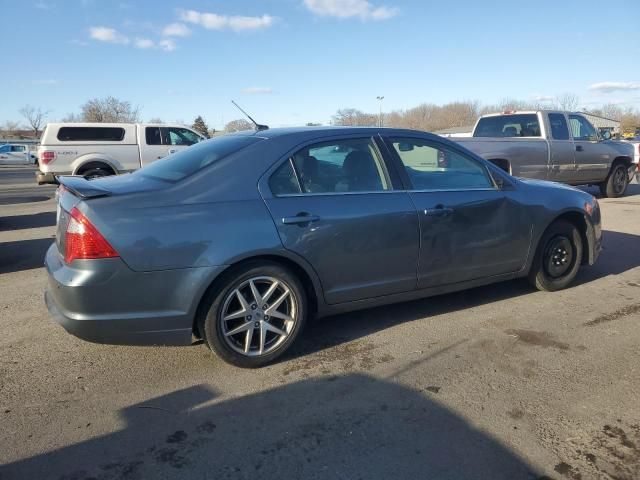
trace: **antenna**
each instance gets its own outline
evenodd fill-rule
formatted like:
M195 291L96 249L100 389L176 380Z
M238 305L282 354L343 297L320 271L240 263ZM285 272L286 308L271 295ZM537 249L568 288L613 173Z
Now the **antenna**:
M231 100L231 103L243 113L255 126L256 131L262 131L267 130L270 128L266 125L259 124L245 111L233 100Z

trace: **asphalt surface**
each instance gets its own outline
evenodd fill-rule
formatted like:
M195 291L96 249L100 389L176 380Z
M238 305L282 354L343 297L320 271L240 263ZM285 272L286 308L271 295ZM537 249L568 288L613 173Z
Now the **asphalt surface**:
M180 348L104 346L87 343L70 336L50 319L43 302L45 275L41 260L54 235L55 211L52 188L35 186L32 167L0 168L0 479L265 479L518 479L523 478L640 479L640 185L631 185L626 198L601 200L606 246L596 266L582 269L574 287L556 294L533 291L525 281L513 281L459 293L322 319L309 326L294 351L279 363L259 370L240 370L221 362L201 344Z

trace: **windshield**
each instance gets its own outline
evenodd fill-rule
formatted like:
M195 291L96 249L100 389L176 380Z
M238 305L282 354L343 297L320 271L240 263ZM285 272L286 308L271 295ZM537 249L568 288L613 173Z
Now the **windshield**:
M139 170L136 174L171 182L178 181L200 170L225 157L261 140L260 138L249 136L221 136L195 145L157 161Z

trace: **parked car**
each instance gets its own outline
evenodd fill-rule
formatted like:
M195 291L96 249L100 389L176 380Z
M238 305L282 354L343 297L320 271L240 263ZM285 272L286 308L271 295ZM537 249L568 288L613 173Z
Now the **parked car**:
M558 183L518 179L455 143L434 135L409 129L343 128L278 129L217 137L147 166L132 174L88 181L81 177L59 177L57 238L46 254L48 286L45 296L49 311L68 332L91 342L123 344L190 344L195 334L228 363L251 368L269 363L286 351L299 335L308 317L315 317L450 292L525 276L539 289L553 291L569 286L582 264L594 264L601 248L600 212L597 200L587 193Z
M632 137L621 141L631 144L633 147L634 154L633 161L636 166L636 175L640 178L640 136L635 136L637 137Z
M38 184L56 183L55 175L81 175L88 179L130 172L205 139L202 135L187 127L174 125L112 123L50 123L44 129L38 151L40 170L36 175Z
M633 148L625 143L602 138L590 122L582 114L556 111L530 111L526 112L508 112L485 115L479 118L473 132L473 138L456 138L457 142L515 176L529 178L550 180L575 185L599 185L603 197L621 197L635 174L636 166L633 162Z
M15 144L2 144L0 147L0 163L7 164L37 164L37 157L29 149L27 145Z

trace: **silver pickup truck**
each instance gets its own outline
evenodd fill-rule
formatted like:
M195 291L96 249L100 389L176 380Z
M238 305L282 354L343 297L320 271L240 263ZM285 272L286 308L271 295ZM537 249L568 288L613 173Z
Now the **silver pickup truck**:
M638 167L634 161L634 153L632 145L602 137L587 119L582 114L557 111L520 111L485 115L477 121L471 138L460 137L452 139L515 176L556 181L576 185L598 185L604 197L618 197L624 194L628 184L633 178Z

